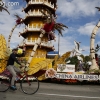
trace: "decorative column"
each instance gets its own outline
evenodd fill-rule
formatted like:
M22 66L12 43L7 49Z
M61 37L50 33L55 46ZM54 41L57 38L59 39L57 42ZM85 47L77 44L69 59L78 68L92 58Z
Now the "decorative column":
M95 37L98 30L100 26L100 20L96 26L95 26L91 35L90 49L90 53L92 64L90 67L90 70L95 69L97 69L98 71L99 67L96 62L95 57L95 44L94 46L95 41Z

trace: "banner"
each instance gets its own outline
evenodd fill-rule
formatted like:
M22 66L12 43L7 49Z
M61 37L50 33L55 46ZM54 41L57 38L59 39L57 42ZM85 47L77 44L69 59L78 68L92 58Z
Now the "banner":
M96 80L100 80L100 75L92 74L94 75L90 74L80 74L76 73L70 74L63 73L59 73L52 68L51 68L47 70L45 74L46 79L47 78L51 78L64 79L70 79L83 80L92 80L90 81Z
M100 75L96 75L84 74L68 74L60 73L56 73L54 77L60 79L71 79L84 80L100 80Z
M75 72L75 65L69 64L57 64L57 72Z

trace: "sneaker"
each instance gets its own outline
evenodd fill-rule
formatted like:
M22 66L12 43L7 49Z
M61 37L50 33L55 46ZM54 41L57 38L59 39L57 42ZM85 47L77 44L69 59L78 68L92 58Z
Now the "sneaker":
M12 85L14 86L10 86L10 89L13 90L17 90L16 86Z

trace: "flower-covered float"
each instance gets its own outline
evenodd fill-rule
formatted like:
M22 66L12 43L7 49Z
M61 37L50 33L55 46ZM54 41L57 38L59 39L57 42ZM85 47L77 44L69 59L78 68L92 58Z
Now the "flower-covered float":
M26 14L25 18L21 18L16 14L15 13L16 19L17 17L15 26L12 29L10 34L8 38L8 43L6 43L6 41L3 35L0 35L0 41L1 45L0 56L1 61L0 62L0 72L4 71L6 67L6 59L8 59L10 52L11 54L10 41L15 28L19 25L21 24L25 24L25 27L22 32L19 32L19 36L21 36L23 37L23 41L18 45L19 50L18 53L22 53L21 50L25 45L26 49L26 53L25 57L21 58L22 59L18 58L22 63L26 64L28 74L30 75L34 74L40 78L37 79L41 80L45 80L47 78L52 78L52 79L56 78L56 80L62 80L65 82L76 82L84 80L97 80L100 78L97 76L93 76L96 75L99 73L99 68L96 62L94 43L94 39L97 31L100 26L100 22L96 25L93 31L91 36L90 53L90 59L87 60L83 59L84 57L80 55L75 55L77 54L75 53L79 53L79 49L74 48L76 49L67 52L60 57L59 57L58 53L54 58L51 59L47 58L47 56L48 52L53 51L55 50L54 46L51 41L54 40L55 40L55 30L57 30L61 36L63 36L62 31L64 28L68 28L67 26L62 24L63 23L57 23L56 20L56 16L55 12L57 8L57 0L45 0L45 2L41 1L43 0L36 1L38 0L26 0L27 5L25 9L24 7L23 10ZM46 70L46 74L40 74L42 70ZM90 61L91 65L90 65L86 62ZM75 54L74 56L71 56L71 54ZM19 66L15 63L16 66L18 67ZM85 79L81 79L84 77L86 77ZM43 21L47 20L46 21L46 22ZM87 76L85 75L88 74ZM33 7L34 5L34 9Z

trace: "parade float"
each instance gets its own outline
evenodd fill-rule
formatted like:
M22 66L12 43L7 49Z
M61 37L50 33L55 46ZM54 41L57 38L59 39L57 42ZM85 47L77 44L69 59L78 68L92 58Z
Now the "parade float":
M99 63L100 63L97 52L100 48L100 46L97 45L96 49L95 46L95 37L98 30L100 26L100 20L94 28L91 35L90 42L90 53L89 57L90 57L89 61L84 62L84 55L82 58L81 51L79 48L80 46L80 42L78 42L74 41L75 45L75 48L71 51L72 55L75 55L71 57L70 58L69 56L67 61L63 59L63 61L64 63L57 63L56 66L57 70L56 68L56 72L52 69L53 70L48 70L46 73L46 77L50 77L60 82L60 81L66 83L66 82L69 83L85 83L83 82L88 83L88 81L90 85L91 82L95 83L99 83L100 81L100 72L99 67L100 67ZM100 11L100 7L96 7L99 11ZM75 68L79 68L79 70L78 70ZM65 62L67 64L64 64Z
M0 35L0 73L2 73L5 69L7 62L6 60L8 59L10 52L10 50L8 50L7 45L7 43L5 38L1 33ZM2 0L0 0L0 5L1 3L0 8L0 12L5 11L9 14L10 14L8 10L7 9L7 8L4 4ZM1 59L2 59L2 60L1 61Z
M54 46L52 42L55 38L54 33L56 29L60 35L63 36L62 31L64 28L68 28L67 26L62 24L63 23L57 23L56 20L57 17L55 11L56 13L57 5L57 0L26 0L26 7L21 11L25 12L25 18L22 18L16 14L15 15L16 19L16 23L14 27L12 29L8 38L8 44L6 41L3 35L0 35L0 48L1 46L0 53L0 73L4 71L6 67L7 60L11 52L10 42L15 28L19 25L23 23L25 24L25 29L24 27L23 31L18 33L20 39L20 35L21 36L24 38L22 42L16 47L19 48L18 54L19 53L23 52L21 50L25 45L26 49L26 53L25 56L20 59L22 59L21 61L25 64L27 68L26 69L28 74L31 75L33 74L37 76L39 80L45 80L49 78L53 81L62 81L66 83L76 83L80 81L81 82L84 80L90 81L92 80L96 80L96 81L100 79L99 75L96 75L100 72L98 70L99 68L96 62L94 40L95 40L95 36L97 31L100 26L100 21L95 27L91 35L90 54L90 59L91 65L87 65L88 66L90 66L88 73L85 69L85 72L83 69L79 70L76 69L78 65L79 68L86 66L86 63L84 65L84 63L80 50L78 46L80 45L79 42L74 41L75 45L75 47L73 50L69 51L66 50L67 52L60 56L59 57L59 52L55 50ZM15 66L18 67L18 66L15 62ZM95 73L96 71L98 72L96 73Z
M25 57L21 58L24 59L26 61L27 71L28 69L28 74L31 75L36 73L39 71L41 74L40 70L48 70L48 69L53 67L52 64L54 58L47 58L47 56L48 52L53 51L54 51L54 45L52 44L52 40L54 40L54 39L51 34L53 34L54 30L57 30L62 36L62 29L63 31L65 26L65 28L69 28L61 23L58 23L55 21L56 17L55 10L56 12L57 7L56 3L58 2L55 0L26 0L26 7L21 11L25 12L25 18L22 18L16 14L15 15L16 19L16 23L14 27L12 29L8 38L8 42L7 44L3 36L2 37L1 42L3 38L4 43L0 42L1 43L5 46L5 50L4 47L2 51L4 53L7 51L8 55L6 56L5 53L2 57L2 53L0 53L1 54L1 58L0 59L4 59L4 62L1 61L1 69L0 70L1 72L5 70L7 60L6 62L5 57L8 57L8 56L11 52L10 53L11 49L10 44L11 38L13 34L15 28L19 25L23 23L25 24L25 29L24 27L23 32L19 32L19 37L22 36L24 38L22 42L16 47L22 49L25 45L26 49L26 52ZM40 75L39 80L44 80L45 78L45 74L42 76ZM3 65L2 64L3 62L5 65ZM44 22L46 19L46 23ZM49 35L49 31L51 32ZM48 29L48 30L45 29L49 28ZM33 7L34 5L34 9Z

